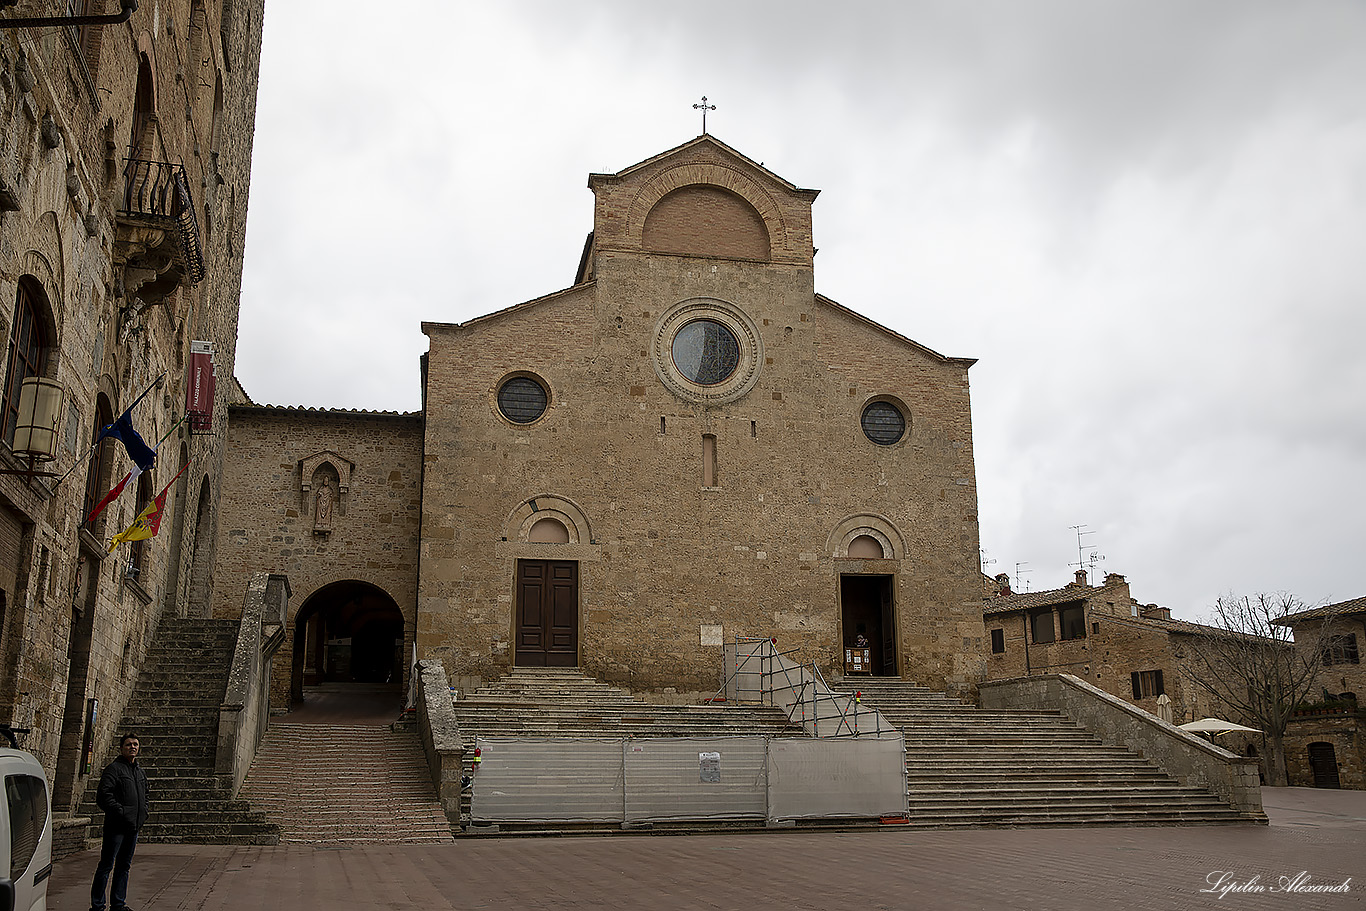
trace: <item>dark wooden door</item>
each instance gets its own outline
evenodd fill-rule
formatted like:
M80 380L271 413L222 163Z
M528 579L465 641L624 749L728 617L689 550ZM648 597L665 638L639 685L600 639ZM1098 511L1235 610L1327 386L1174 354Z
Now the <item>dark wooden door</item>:
M893 577L887 576L881 580L880 604L881 616L881 676L897 676L895 616L893 592Z
M578 563L572 561L523 560L518 562L516 589L517 593L517 625L515 665L537 667L573 667L578 665L577 639L578 627L577 593Z
M1337 789L1341 787L1338 767L1333 744L1328 742L1315 742L1309 744L1308 749L1309 760L1314 782L1314 787Z

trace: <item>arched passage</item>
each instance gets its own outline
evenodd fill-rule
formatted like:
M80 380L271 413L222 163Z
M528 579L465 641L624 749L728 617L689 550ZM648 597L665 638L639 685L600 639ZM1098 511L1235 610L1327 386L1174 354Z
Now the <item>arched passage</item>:
M403 614L393 598L376 586L361 581L347 580L325 585L312 594L299 608L293 623L294 642L291 681L291 701L298 702L304 699L304 687L327 683L400 684L404 682L405 663L403 659L405 632Z

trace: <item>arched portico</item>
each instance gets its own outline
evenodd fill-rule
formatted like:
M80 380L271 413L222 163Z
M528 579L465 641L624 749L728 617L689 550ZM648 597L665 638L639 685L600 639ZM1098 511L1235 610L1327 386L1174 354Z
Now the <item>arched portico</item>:
M392 684L396 686L406 683L406 663L404 659L405 625L402 612L392 597L376 585L356 580L342 580L322 586L302 603L293 620L293 653L290 694L292 702L303 701L304 687L325 683Z

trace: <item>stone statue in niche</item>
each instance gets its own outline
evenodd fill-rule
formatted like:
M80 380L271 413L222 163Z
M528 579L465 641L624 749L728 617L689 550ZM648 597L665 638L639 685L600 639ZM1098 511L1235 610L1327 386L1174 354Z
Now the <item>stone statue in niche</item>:
M335 490L332 486L330 478L325 477L316 494L314 516L314 532L325 533L331 531L333 507L335 498Z

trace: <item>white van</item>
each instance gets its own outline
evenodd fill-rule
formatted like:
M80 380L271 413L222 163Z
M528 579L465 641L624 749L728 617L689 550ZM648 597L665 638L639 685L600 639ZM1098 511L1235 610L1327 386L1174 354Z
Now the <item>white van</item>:
M52 871L52 834L49 790L43 768L30 753L5 747L0 749L0 776L3 780L4 800L0 804L0 911L46 911L48 879Z

